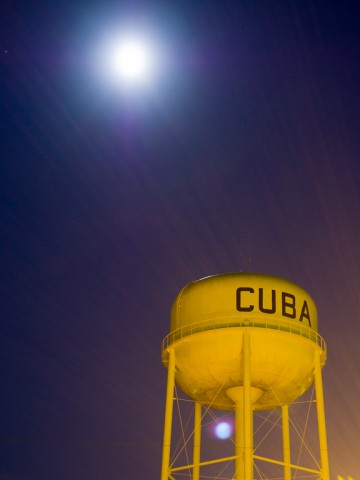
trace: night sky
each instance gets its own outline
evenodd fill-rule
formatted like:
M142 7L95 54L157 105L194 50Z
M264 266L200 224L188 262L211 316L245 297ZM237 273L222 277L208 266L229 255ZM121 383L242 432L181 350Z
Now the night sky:
M323 374L331 472L360 479L360 356L359 352L360 222L360 40L357 2L323 1L215 1L147 2L7 0L1 10L0 56L1 64L1 215L0 480L72 480L159 479L167 370L161 364L161 341L169 330L170 305L184 284L211 274L239 271L265 273L283 277L302 286L314 298L319 314L319 331L328 343L328 362ZM161 46L161 61L151 85L124 87L106 77L101 60L107 34L126 29L129 24L147 33Z

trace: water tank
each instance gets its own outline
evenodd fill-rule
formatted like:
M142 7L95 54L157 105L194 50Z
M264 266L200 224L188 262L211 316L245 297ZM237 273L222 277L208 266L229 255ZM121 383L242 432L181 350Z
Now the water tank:
M257 393L253 405L254 410L272 409L284 404L289 404L302 394L313 382L315 352L321 352L321 364L326 364L326 345L318 333L318 323L316 306L305 290L289 281L269 275L242 273L231 273L212 276L190 283L184 287L174 301L171 312L170 333L164 340L162 348L163 363L167 366L169 348L174 350L176 367L175 382L187 396L205 405L222 410L234 410L234 402L229 393L232 388L243 385L243 331L250 332L251 372L251 385Z

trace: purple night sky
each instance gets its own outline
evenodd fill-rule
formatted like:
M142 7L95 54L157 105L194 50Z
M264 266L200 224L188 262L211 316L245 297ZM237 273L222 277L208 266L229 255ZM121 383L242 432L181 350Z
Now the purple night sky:
M18 1L4 0L0 38L1 82L1 140L0 213L1 271L0 480L112 480L159 479L167 370L161 364L161 341L169 330L170 305L181 288L192 280L218 273L244 271L272 274L299 284L312 296L318 308L320 333L328 344L328 362L323 373L331 475L349 475L360 480L360 345L360 116L360 40L357 2L326 1L180 1ZM164 50L163 64L151 88L122 89L105 81L93 65L105 31L125 28L126 23L137 24L153 34Z

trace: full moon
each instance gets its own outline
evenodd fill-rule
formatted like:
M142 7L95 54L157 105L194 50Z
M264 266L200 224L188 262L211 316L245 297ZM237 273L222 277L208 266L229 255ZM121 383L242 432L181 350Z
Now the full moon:
M107 57L107 68L114 80L118 79L128 84L143 82L147 81L151 75L151 71L154 63L153 54L149 44L139 38L135 38L129 37L115 43L110 47Z
M149 67L149 52L147 51L145 46L138 41L134 40L128 40L114 50L112 59L114 72L119 74L119 77L130 80L135 80L143 77L146 73Z

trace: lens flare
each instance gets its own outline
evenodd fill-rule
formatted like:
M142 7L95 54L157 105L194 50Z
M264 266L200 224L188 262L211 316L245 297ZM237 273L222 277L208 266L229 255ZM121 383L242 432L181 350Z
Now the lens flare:
M232 426L227 422L223 422L225 421L218 423L214 429L216 437L223 440L228 438L231 436L232 432Z

